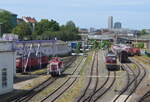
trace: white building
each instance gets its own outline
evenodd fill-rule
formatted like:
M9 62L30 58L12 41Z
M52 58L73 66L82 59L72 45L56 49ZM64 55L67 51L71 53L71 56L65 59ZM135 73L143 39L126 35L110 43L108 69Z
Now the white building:
M13 49L13 44L12 42L4 41L0 41L0 95L4 94L13 90L13 78L15 73L16 65L15 58L16 60L16 55Z
M109 16L108 19L108 28L109 30L113 29L113 16Z

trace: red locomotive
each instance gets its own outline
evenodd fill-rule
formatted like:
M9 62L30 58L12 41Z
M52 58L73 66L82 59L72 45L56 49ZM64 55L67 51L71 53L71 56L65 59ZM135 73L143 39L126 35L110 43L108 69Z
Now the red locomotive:
M27 55L22 57L22 56L17 57L16 60L16 67L18 71L20 71L24 72L22 71L26 72L26 70L32 70L29 68L33 68L32 69L36 67L37 67L41 66L39 65L44 66L48 64L48 57L42 54L40 55L42 56L37 56L33 53L31 53L29 57Z
M138 57L141 53L139 48L132 48L132 50L134 54L134 55L138 55Z
M117 63L117 59L116 55L112 52L108 52L108 53L105 58L106 67L110 70L114 69L115 67L116 69Z
M60 59L62 58L57 57L53 57L51 61L49 61L49 63L47 67L47 74L51 74L53 76L60 76L61 75L63 70L64 70L64 64L62 60Z

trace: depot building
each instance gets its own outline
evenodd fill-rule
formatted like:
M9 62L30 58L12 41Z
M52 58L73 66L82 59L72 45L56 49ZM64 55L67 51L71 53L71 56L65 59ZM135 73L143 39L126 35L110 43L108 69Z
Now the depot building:
M0 41L0 95L7 93L13 90L13 80L15 72L16 66L15 62L16 56L14 49L13 44L12 42L4 41Z

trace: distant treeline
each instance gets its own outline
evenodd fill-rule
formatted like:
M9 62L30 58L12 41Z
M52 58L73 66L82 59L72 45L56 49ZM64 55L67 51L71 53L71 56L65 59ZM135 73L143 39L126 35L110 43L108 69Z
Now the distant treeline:
M73 40L78 40L82 37L79 36L78 28L73 21L69 21L64 25L60 25L57 21L53 20L43 19L35 24L35 27L30 23L23 22L19 24L14 28L11 25L11 14L8 12L0 12L0 22L3 22L2 27L3 34L4 33L13 33L18 35L20 40L47 40L56 38L60 40L66 41Z

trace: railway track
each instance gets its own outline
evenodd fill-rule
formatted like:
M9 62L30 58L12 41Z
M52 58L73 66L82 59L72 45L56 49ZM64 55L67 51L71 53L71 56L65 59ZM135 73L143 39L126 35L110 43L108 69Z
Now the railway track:
M73 78L69 77L68 79L55 90L51 93L41 100L38 102L54 102L55 101L63 94L76 82L77 78L78 77L71 77ZM82 65L80 64L84 64L82 62L83 62L87 59L86 58L82 58L82 61L80 61L80 62L73 72L72 71L71 75L75 74L79 75L81 69L78 68Z
M91 101L93 96L94 96L95 92L97 92L97 88L99 80L99 78L97 76L97 80L95 86L95 87L92 94L91 94L86 98L82 101L85 102L87 102L85 101L90 102ZM96 68L97 72L96 75L98 76L99 75L99 71L98 73L99 69L98 71L99 67L98 57L99 57L98 55L96 63ZM97 52L97 54L98 54L98 53Z
M92 102L98 102L99 99L103 96L111 89L114 84L116 80L116 72L108 72L108 76L107 79L101 87L97 90L93 96ZM113 76L113 79L110 78L110 76Z
M146 75L146 71L144 67L140 64L138 63L134 60L131 61L136 65L137 65L138 71L136 75L135 73L132 69L131 67L130 69L130 66L126 64L126 66L127 67L123 69L125 69L129 76L130 72L126 69L127 68L131 71L134 77L132 80L131 77L128 76L128 80L127 85L123 90L124 91L120 91L122 92L112 101L115 102L121 102L119 101L123 102L127 102L132 95L136 90ZM125 94L129 94L124 97L121 96L124 96L125 92L128 92L129 89L130 91L131 92Z
M143 95L139 101L139 102L143 102L148 98L150 97L150 91L147 92Z
M49 78L45 81L32 89L24 94L16 97L8 101L11 102L26 102L30 100L32 99L30 98L32 98L43 90L48 86L49 86L57 80L59 78L55 78L51 77ZM74 61L76 58L75 56L70 62L71 63L66 64L65 67L69 67Z
M136 61L134 59L133 62L137 65L139 65L137 66L141 69L140 73L141 71L141 78L139 78L139 81L138 81L136 86L134 90L131 92L126 100L132 95L141 83L145 77L146 75L146 70L143 65L142 65ZM142 73L142 71L143 71L143 72Z
M98 88L97 89L91 96L92 98L90 99L92 100L87 102L96 102L97 101L98 102L99 99L106 94L109 90L110 88L111 90L111 88L115 82L116 78L116 73L114 72L111 73L110 71L107 71L107 78L106 79L100 87ZM111 79L111 75L113 74L113 79ZM105 53L104 52L104 54L105 54ZM107 87L107 88L106 89L106 87Z
M116 79L116 72L111 72L107 70L106 69L107 73L107 76L105 80L102 85L98 88L97 89L95 92L95 93L92 94L92 97L91 102L98 102L100 98L106 94L111 88L114 84ZM106 52L103 52L103 56L104 54L103 58L104 60L104 56L106 55ZM113 78L112 80L111 78L111 74Z
M88 99L89 100L91 100L90 94L94 92L95 92L95 91L97 87L98 81L98 77L96 77L96 82L93 90L91 91L93 92L88 93L88 88L89 90L91 83L92 85L92 79L94 78L90 77L87 85L83 93L79 98L77 101L78 102L82 102L86 101L87 94L89 96ZM90 74L90 76L93 76L94 72L94 64L96 56L96 52L95 51L94 56L92 63ZM97 63L95 68L98 70L98 63ZM97 55L97 59L98 61L98 57ZM98 71L96 74L98 75Z
M142 102L146 101L147 102L147 101L150 97L150 90L148 91L137 101ZM149 60L150 62L150 59L146 58L148 59L146 59L142 57L136 57L136 59L148 64L150 64ZM142 65L141 67L143 67Z
M78 102L82 102L91 101L92 97L92 94L95 93L96 90L98 85L99 79L100 78L96 77L96 79L91 77L90 78L86 87L86 88L83 93L79 98L77 101ZM99 71L98 73L99 69L98 71L98 54L99 53L95 52L94 59L93 59L90 73L90 76L93 76L93 74L97 74L95 75L98 76ZM92 92L91 90L89 94L88 92L88 88L89 90L90 86L93 82L91 81L95 81L94 88L93 87ZM94 73L94 68L96 68L96 72ZM97 66L94 66L94 64L95 62L96 64L95 65ZM88 93L88 98L87 96Z
M96 83L92 94L89 98L89 102L90 102L93 96L92 96L96 91L98 86L99 80L99 79L100 78L96 77ZM100 76L99 75L99 68L98 63L99 65L98 60L98 52L97 54L96 67L96 76Z
M90 80L92 80L91 78L89 81L89 82L85 90L84 91L83 95L79 98L77 102L95 102L99 100L103 95L104 97L104 93L105 94L110 90L108 89L112 89L111 88L115 82L116 78L116 72L112 72L112 74L109 70L108 72L108 75L104 83L98 88L96 84L95 87L97 88L93 88L95 89L91 92L93 93L88 94L88 89L90 84L91 84L91 81ZM110 78L111 75L113 75L113 79ZM87 93L88 95L88 97L86 97L86 95ZM91 67L91 71L92 73L92 69ZM98 65L98 61L97 64ZM98 66L96 67L98 68Z
M130 67L129 65L128 67L127 63L125 67L125 65L122 65L122 68L127 72L127 76L128 80L127 78L127 84L125 88L123 88L123 89L120 93L113 101L114 102L120 102L117 100L123 100L119 98L123 98L120 96L126 93L124 92L128 92L127 91L132 89L132 87L131 87L137 79L137 78L140 74L139 70L138 69L138 73L136 76L135 73ZM129 76L132 74L133 76L133 78ZM129 88L130 88L130 89L129 90Z

